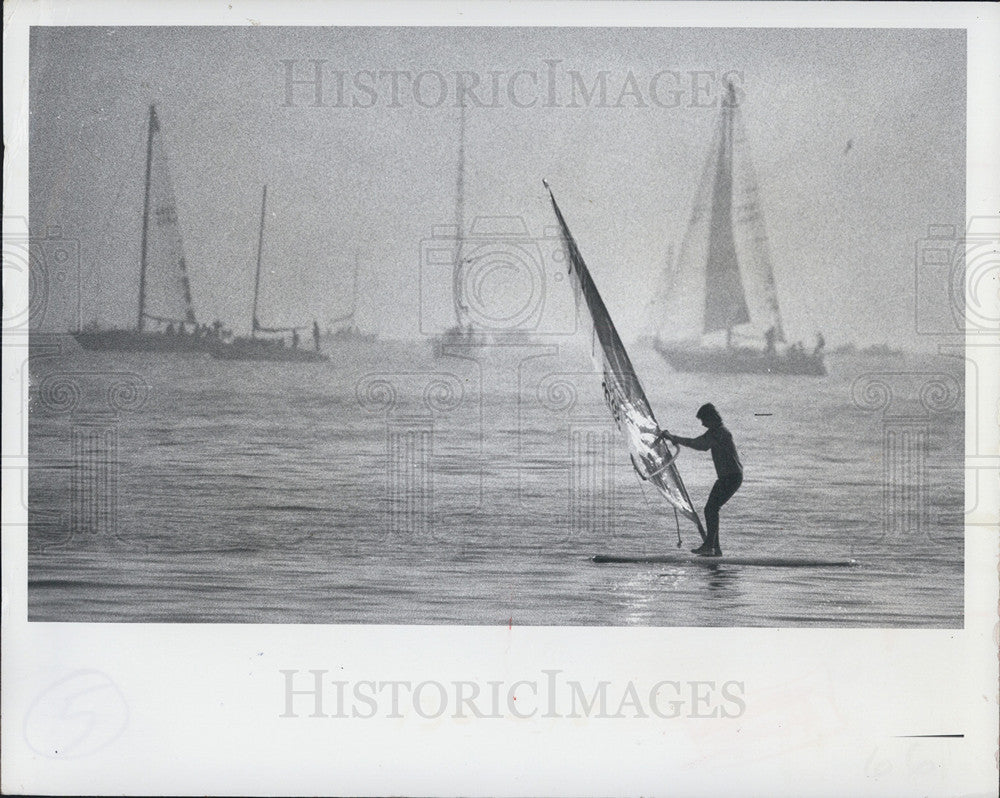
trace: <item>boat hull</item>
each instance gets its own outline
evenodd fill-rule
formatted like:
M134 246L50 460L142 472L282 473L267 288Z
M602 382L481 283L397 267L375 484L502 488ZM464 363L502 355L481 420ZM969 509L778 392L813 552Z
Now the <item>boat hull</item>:
M683 372L706 373L746 373L788 375L825 376L827 372L822 354L800 353L778 353L745 348L726 349L722 348L672 346L657 342L654 347L673 369Z
M94 351L124 351L139 352L190 353L209 353L220 346L218 339L213 337L197 337L193 335L181 335L158 332L131 330L92 330L72 333L74 338L83 349Z

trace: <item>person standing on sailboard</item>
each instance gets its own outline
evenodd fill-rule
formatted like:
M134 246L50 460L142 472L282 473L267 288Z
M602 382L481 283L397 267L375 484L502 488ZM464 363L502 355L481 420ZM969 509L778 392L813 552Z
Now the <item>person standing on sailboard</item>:
M675 444L702 451L710 450L717 475L717 479L711 491L704 509L707 533L704 543L691 552L704 556L722 556L719 540L719 510L736 492L742 484L743 470L731 433L724 425L721 416L712 403L700 406L696 416L708 430L698 438L686 438L661 431L657 439L666 439Z

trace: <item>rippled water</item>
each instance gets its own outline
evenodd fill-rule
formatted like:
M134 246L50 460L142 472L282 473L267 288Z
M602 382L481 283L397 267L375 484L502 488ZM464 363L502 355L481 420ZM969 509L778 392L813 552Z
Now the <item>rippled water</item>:
M745 484L722 513L722 546L732 554L794 554L859 560L859 567L796 569L724 565L594 565L593 553L651 554L677 551L674 512L637 481L602 403L599 383L581 353L527 345L468 350L462 357L434 358L429 347L375 342L332 351L328 364L232 363L198 357L83 352L70 345L60 354L36 358L32 373L30 443L29 616L31 620L717 626L962 626L963 597L961 360L830 357L828 378L673 374L652 350L635 349L634 360L661 423L684 435L700 431L693 411L705 400L717 403L734 435L746 469ZM708 454L685 451L678 464L694 500L702 505L714 476ZM686 548L699 542L693 527L681 526ZM886 468L899 505L886 505Z

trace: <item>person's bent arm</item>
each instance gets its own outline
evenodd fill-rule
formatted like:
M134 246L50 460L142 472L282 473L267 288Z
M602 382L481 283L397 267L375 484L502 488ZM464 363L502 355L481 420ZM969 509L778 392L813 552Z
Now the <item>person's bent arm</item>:
M696 438L689 438L673 435L669 438L676 444L686 446L693 449L701 451L705 451L710 449L712 444L711 435L709 431Z

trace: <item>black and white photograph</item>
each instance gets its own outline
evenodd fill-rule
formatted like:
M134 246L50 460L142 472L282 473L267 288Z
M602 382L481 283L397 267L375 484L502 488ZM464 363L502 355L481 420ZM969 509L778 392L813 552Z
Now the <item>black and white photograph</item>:
M51 18L23 27L23 71L20 137L4 136L24 164L26 213L4 203L4 549L22 564L3 581L18 580L17 624L31 634L66 634L77 653L105 635L127 637L130 655L238 636L268 688L267 720L302 735L410 734L445 722L458 727L562 722L572 737L614 717L649 726L650 757L676 756L684 775L672 788L660 765L587 781L592 762L568 779L414 780L419 745L393 775L359 765L348 780L250 781L245 793L406 794L741 794L737 770L708 750L738 751L756 789L812 794L962 794L995 787L996 715L996 384L1000 219L996 212L996 101L972 85L997 87L996 57L977 73L968 6L957 23L778 23L774 7L752 28L743 3L715 3L711 26L671 4L565 3L516 6L501 24L458 4L356 7L333 22L290 3L303 20L232 12L126 15L120 3L88 20L75 5L54 3ZM113 668L81 659L40 694L4 700L36 760L109 758L143 716ZM819 750L858 723L886 738L832 773ZM885 700L869 718L844 719L838 673ZM230 792L207 757L179 792ZM653 651L684 650L684 677L656 674ZM429 651L471 659L462 678L435 671ZM969 701L925 694L939 678L968 683ZM129 790L113 776L77 781L17 783ZM281 645L252 642L258 628L297 635ZM994 650L977 671L953 672L973 652ZM823 664L797 670L794 640ZM520 634L533 643L507 663L502 652ZM996 45L996 9L983 9L990 40ZM655 742L683 723L683 743Z
M942 269L953 268L964 225L965 44L963 31L780 31L610 30L51 28L32 32L29 240L40 249L29 422L29 616L32 620L742 626L962 626L964 353ZM373 52L392 56L400 69L369 70Z

